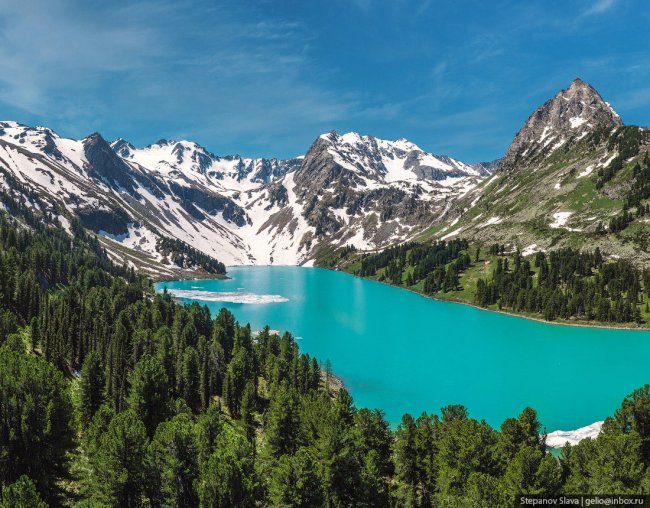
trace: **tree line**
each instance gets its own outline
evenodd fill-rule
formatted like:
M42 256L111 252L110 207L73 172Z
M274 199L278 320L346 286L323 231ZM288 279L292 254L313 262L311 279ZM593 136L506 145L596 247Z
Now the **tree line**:
M379 280L386 280L396 285L414 286L423 280L423 291L429 295L441 291L451 291L457 289L459 282L459 274L471 265L471 260L466 251L469 247L467 240L461 239L455 239L450 241L438 241L430 243L424 243L410 242L389 248L377 254L366 254L361 259L361 265L355 274L364 277L372 277L377 275L378 271L384 270L379 276Z
M483 307L493 305L516 312L526 312L539 313L547 320L578 318L582 320L618 323L643 322L640 310L644 297L648 296L650 289L648 272L638 270L626 259L606 263L598 247L592 252L583 252L570 248L564 248L547 253L537 252L533 262L537 272L533 271L530 261L523 258L519 251L515 252L511 267L507 257L498 257L490 279L478 279L474 302Z
M163 257L168 258L169 261L180 268L189 269L195 267L199 267L209 274L226 274L225 264L177 239L165 237L161 237L157 240L156 249Z

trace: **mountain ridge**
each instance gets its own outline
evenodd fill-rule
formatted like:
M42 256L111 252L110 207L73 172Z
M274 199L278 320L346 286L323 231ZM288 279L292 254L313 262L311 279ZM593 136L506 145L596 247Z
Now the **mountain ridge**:
M571 139L579 139L596 126L605 125L616 127L624 125L619 115L615 112L609 103L605 102L597 91L590 85L576 77L568 88L559 91L556 95L534 110L517 133L501 161L500 168L504 170L509 170L514 166L518 159L529 157L541 148L546 148L552 143L551 150L555 150Z
M411 236L431 222L449 200L481 181L481 171L452 158L432 156L407 140L387 141L356 134L319 136L305 155L286 160L216 155L194 142L164 140L139 148L120 137L110 143L96 132L80 140L63 138L47 127L31 127L8 121L0 123L0 164L20 181L42 195L50 213L67 222L77 216L85 227L98 234L114 257L130 263L141 262L151 268L157 263L168 263L159 246L162 237L177 240L229 264L313 264L321 249L350 245L363 249L375 249ZM315 184L328 176L337 189ZM350 185L341 185L338 176L347 174ZM18 192L5 180L2 185L10 192Z

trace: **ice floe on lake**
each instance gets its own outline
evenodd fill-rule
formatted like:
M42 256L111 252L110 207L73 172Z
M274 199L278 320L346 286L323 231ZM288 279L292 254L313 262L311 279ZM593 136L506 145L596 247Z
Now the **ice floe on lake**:
M553 448L561 448L568 442L571 446L578 444L582 439L589 438L595 439L600 433L603 422L599 421L585 427L570 431L558 430L547 434L546 445Z
M169 288L168 292L174 296L181 298L192 299L211 302L238 303L249 304L258 304L279 303L288 302L289 299L280 295L263 294L259 294L243 292L218 292L194 290L186 290Z

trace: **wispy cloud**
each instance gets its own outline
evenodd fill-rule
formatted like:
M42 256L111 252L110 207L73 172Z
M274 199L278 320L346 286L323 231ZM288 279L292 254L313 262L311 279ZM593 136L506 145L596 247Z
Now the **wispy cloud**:
M108 137L123 136L141 145L162 137L195 139L216 153L287 156L303 152L318 134L334 129L353 130L388 138L407 137L424 148L471 160L501 156L515 132L534 108L578 76L592 83L629 122L648 123L647 85L650 74L647 54L647 11L630 6L643 0L584 0L574 3L498 0L473 4L414 0L339 0L334 2L198 0L115 0L109 3L62 0L39 2L38 8L26 8L23 0L0 0L0 116L30 123L45 123L65 135L82 136L97 129Z
M316 135L324 126L347 115L355 102L346 92L331 90L316 77L325 73L326 69L317 70L310 60L310 48L314 35L298 22L246 12L218 3L210 8L195 9L191 2L159 0L103 7L70 0L43 3L39 9L26 9L22 1L0 0L0 102L36 115L58 118L58 124L70 127L75 136L94 129L110 116L113 131L131 130L140 123L152 125L173 118L177 126L175 132L159 134L176 136L180 133L216 140L211 145L233 145L243 136L268 139L270 145L281 145L280 137ZM306 127L312 125L314 133L307 134Z
M588 16L593 15L601 14L611 9L615 4L617 0L596 0L591 6L584 11L584 15Z

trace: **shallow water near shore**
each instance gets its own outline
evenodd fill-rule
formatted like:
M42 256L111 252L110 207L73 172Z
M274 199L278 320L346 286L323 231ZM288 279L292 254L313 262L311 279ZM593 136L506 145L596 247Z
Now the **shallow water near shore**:
M250 323L254 331L268 324L273 330L290 331L297 339L301 350L323 361L330 359L335 374L340 377L352 394L358 407L381 408L392 425L398 423L403 413L408 412L416 416L424 411L436 413L447 404L464 404L474 418L483 419L497 428L505 418L517 416L526 405L535 408L543 425L550 431L578 429L611 415L628 392L650 381L650 332L557 326L477 309L469 306L431 300L410 292L379 283L324 269L293 267L230 267L227 280L192 280L158 283L155 290L180 291L179 300L206 303L214 315L222 306L230 309L241 323Z

